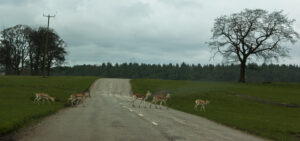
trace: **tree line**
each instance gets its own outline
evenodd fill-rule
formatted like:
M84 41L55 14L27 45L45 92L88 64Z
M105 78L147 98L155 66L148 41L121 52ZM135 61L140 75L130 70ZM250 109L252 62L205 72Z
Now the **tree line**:
M95 76L115 78L147 78L160 79L183 80L210 81L235 81L239 80L239 77L240 65L231 64L231 65L211 65L192 64L192 65L184 63L180 64L149 64L127 63L117 64L107 63L103 63L100 65L80 65L72 66L56 67L51 70L53 75L90 76ZM251 64L247 64L246 71L245 79L249 82L300 82L300 67L296 65L286 65L266 64L258 65L253 63Z
M51 67L61 65L65 60L65 56L67 53L65 49L66 43L61 38L53 29L49 29L49 30L45 27L41 27L33 28L29 26L25 25L17 25L12 27L6 28L1 31L0 46L0 67L5 69L4 70L7 75L17 75L24 74L37 75L41 75L43 69L46 65L47 74L50 75L50 71ZM48 31L48 50L45 52L46 36ZM47 55L46 64L44 64L44 55Z

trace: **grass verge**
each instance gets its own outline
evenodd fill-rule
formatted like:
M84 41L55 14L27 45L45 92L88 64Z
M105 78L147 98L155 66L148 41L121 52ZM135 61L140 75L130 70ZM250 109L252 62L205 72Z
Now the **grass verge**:
M138 93L145 93L148 89L152 92L167 90L171 92L171 98L168 102L168 105L172 108L192 114L201 116L228 126L242 130L260 136L275 140L286 141L300 141L300 108L292 108L264 103L234 95L233 92L262 99L266 101L281 103L295 104L300 105L300 84L294 83L254 84L256 83L248 84L244 84L224 82L206 82L184 81L163 80L143 79L135 79L131 81L133 92ZM195 98L207 99L212 102L206 107L206 112L200 112L193 109Z
M70 94L76 92L81 92L88 88L98 77L52 77L44 78L36 76L37 77L27 76L1 76L0 79L0 137L23 126L29 123L33 122L46 116L52 114L65 107L66 101ZM55 97L57 101L53 104L49 104L47 103L38 105L33 103L33 99L35 98L35 94L40 92L47 93L50 95Z

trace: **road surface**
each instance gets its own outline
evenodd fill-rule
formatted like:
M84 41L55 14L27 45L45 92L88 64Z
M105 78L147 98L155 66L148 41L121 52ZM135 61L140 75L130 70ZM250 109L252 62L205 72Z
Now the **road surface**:
M229 128L203 118L196 116L171 109L167 110L165 108L161 109L155 109L132 107L130 102L131 98L130 96L131 90L130 84L128 79L98 79L91 88L91 96L93 97L87 99L85 107L82 105L75 107L65 109L47 118L21 135L18 140L23 141L258 141L264 139ZM135 101L137 106L139 101Z

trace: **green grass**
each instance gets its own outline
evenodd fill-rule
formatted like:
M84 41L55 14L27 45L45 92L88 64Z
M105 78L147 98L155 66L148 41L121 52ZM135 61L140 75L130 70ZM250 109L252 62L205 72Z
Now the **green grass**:
M23 126L38 120L59 110L65 107L66 101L70 94L76 92L81 92L88 88L98 77L49 77L47 78L27 76L1 76L0 79L0 136L10 132L19 128ZM53 104L49 104L47 103L38 105L33 103L33 100L37 92L49 93L48 94L55 97L57 101Z
M257 84L253 83L247 84L232 83L226 82L206 82L184 81L161 80L143 79L136 79L131 81L133 91L137 93L145 93L148 89L152 92L163 90L169 90L171 93L171 98L168 102L168 105L173 108L189 113L201 116L220 123L270 139L284 141L300 141L300 108L292 108L282 107L274 105L266 104L243 98L233 95L232 92L234 92L257 97L264 100L275 102L295 104L300 105L300 83L286 83L264 84ZM198 112L193 109L195 98L207 99L212 102L206 107L206 112Z

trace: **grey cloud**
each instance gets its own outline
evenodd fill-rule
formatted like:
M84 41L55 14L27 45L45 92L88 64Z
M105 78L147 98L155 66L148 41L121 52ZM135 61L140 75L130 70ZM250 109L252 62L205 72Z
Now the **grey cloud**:
M190 7L195 8L202 8L202 4L201 1L189 0L161 0L161 2L165 3L170 6L174 6L176 8L192 8Z
M0 5L6 4L13 5L21 5L26 4L32 2L34 2L34 0L1 0L0 3Z
M298 7L300 4L299 0L292 0L288 3L283 1L265 0L267 1L255 0L252 1L248 0L243 1L237 0L223 1L225 0L212 0L208 1L200 0L128 0L124 1L114 0L40 0L27 0L23 1L19 0L0 1L0 27L12 26L18 24L26 24L34 26L46 26L46 18L42 17L42 13L56 14L55 18L51 19L50 26L55 29L68 45L67 49L69 53L67 60L69 65L80 64L97 64L108 61L113 62L127 62L129 61L151 63L200 63L204 64L211 63L222 63L222 59L219 55L213 60L209 59L213 55L205 42L209 41L211 35L210 31L213 25L214 19L223 14L228 14L241 11L245 8L262 8L270 11L283 9L291 18L300 18ZM299 41L291 50L291 58L284 59L279 63L295 63L299 64L300 50ZM296 20L295 29L300 33L300 22Z

